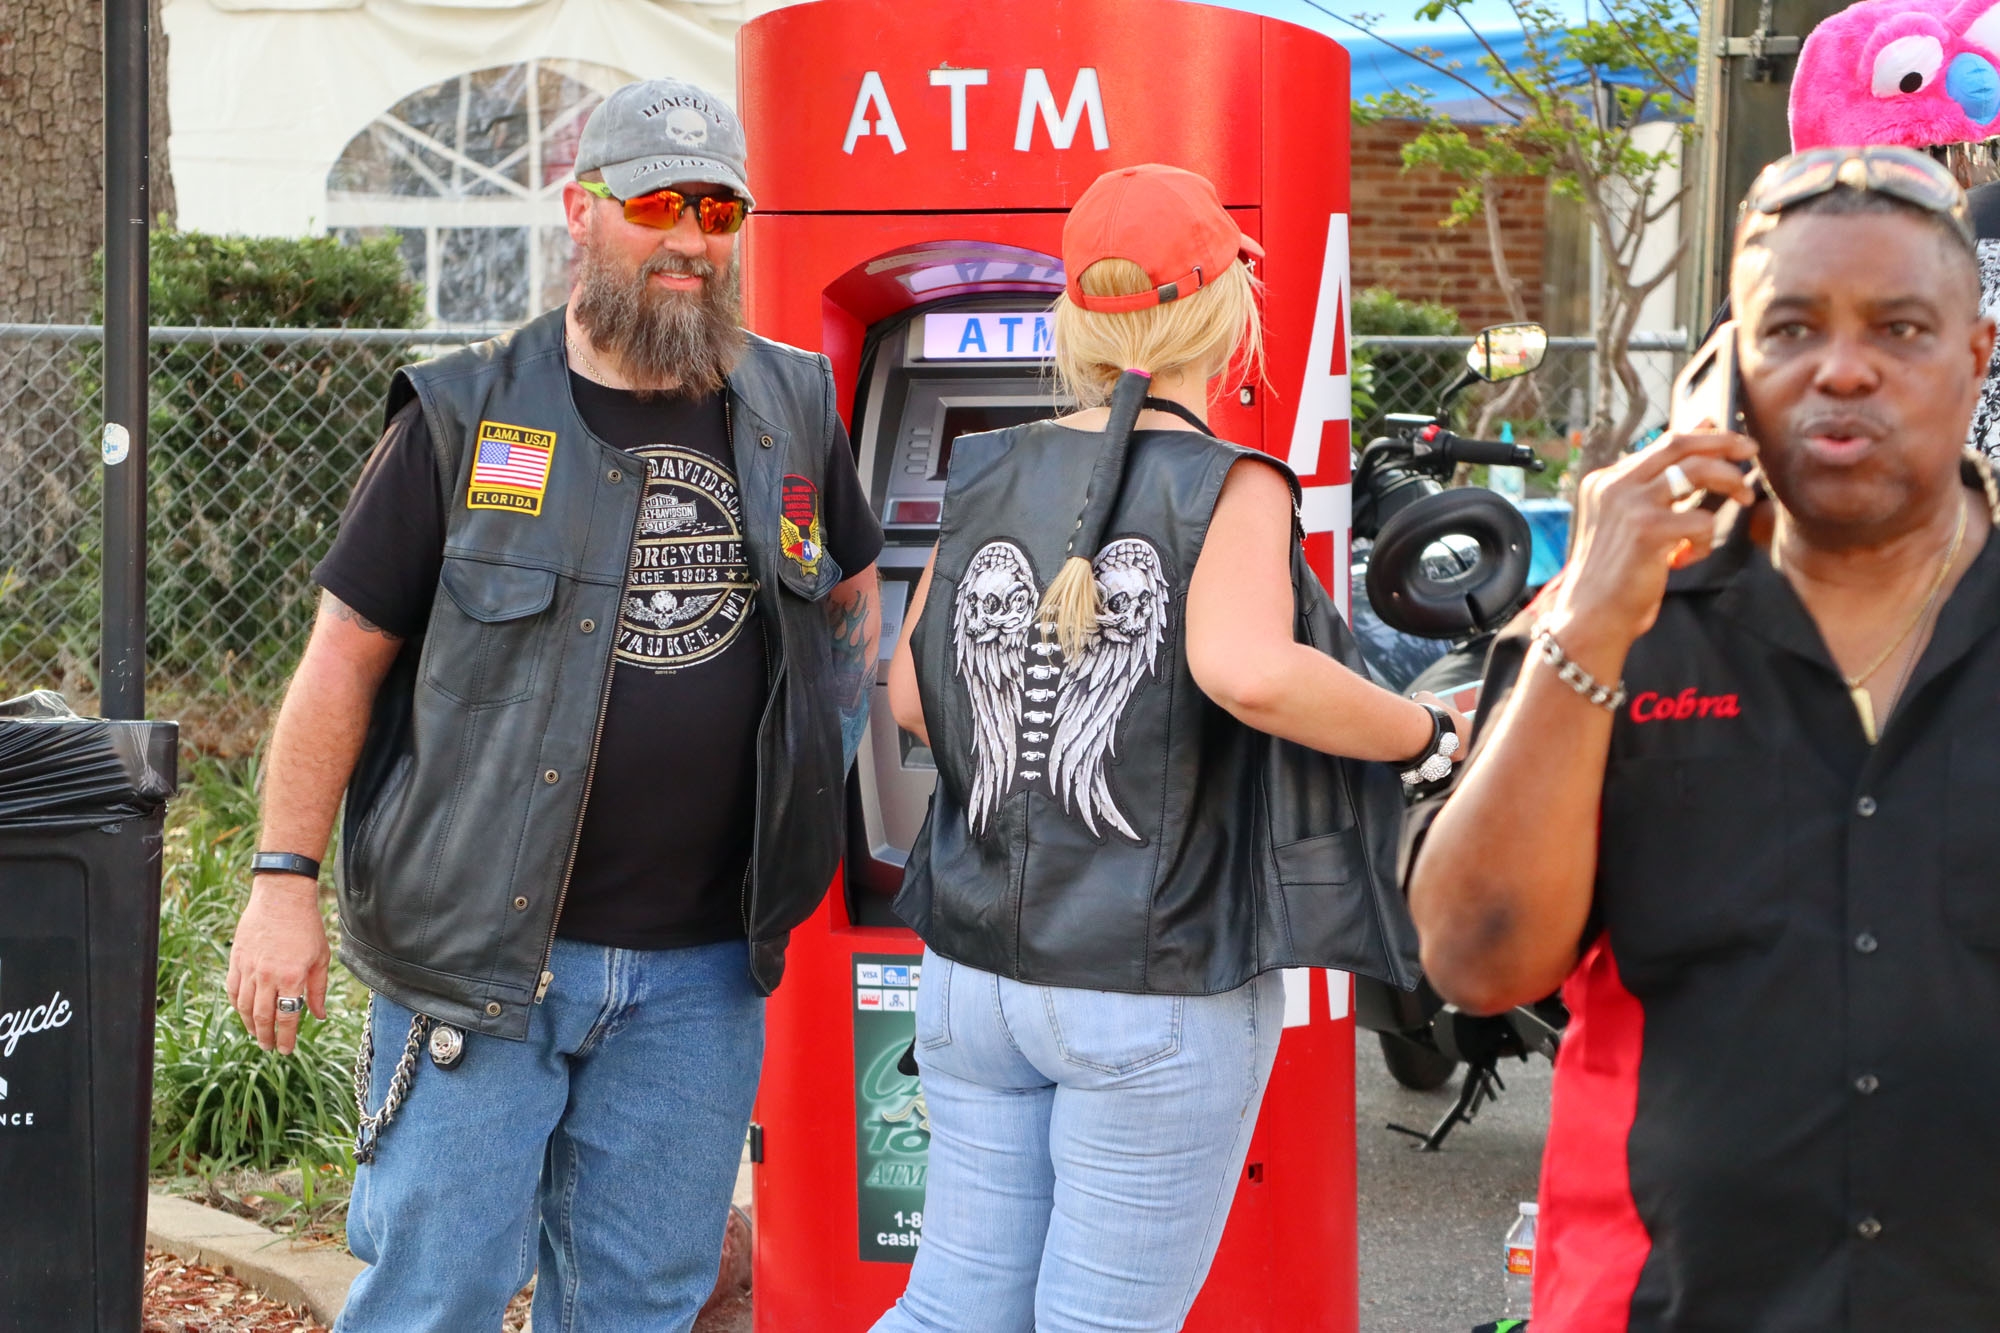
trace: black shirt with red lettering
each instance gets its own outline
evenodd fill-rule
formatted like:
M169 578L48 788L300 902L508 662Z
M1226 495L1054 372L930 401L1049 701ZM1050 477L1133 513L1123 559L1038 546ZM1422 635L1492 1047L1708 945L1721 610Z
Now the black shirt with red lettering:
M643 458L648 471L595 772L557 933L565 937L624 948L666 948L710 943L743 935L740 893L752 846L755 812L754 736L768 692L765 651L721 395L641 397L570 374L570 391L586 426L604 442ZM390 422L348 504L335 545L314 571L316 582L368 619L405 638L419 637L428 623L443 558L447 504L424 419L413 401ZM845 576L873 564L882 542L844 433L836 430L823 466L823 517L828 552ZM658 572L670 553L674 579L667 583Z
M2000 1328L2000 837L2000 537L1991 537L1950 597L1878 743L1871 746L1818 629L1789 584L1741 526L1714 556L1672 576L1657 624L1631 649L1604 781L1593 923L1564 995L1573 1016L1558 1058L1541 1190L1535 1333L1726 1330L1736 1333L1963 1333ZM1496 717L1524 665L1533 609L1495 643L1480 717Z

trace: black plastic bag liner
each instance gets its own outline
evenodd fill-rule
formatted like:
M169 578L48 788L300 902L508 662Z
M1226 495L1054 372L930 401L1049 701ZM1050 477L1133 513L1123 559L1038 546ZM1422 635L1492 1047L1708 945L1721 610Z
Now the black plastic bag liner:
M160 814L175 785L174 728L151 723L128 723L78 717L57 693L41 690L0 703L0 830L58 830L92 828Z

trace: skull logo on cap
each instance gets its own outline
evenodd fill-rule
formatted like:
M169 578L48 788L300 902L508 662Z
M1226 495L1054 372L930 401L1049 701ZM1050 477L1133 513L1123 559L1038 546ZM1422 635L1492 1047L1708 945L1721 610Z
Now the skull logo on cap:
M683 148L696 148L706 145L709 131L706 117L691 107L679 107L669 113L664 126L668 137Z

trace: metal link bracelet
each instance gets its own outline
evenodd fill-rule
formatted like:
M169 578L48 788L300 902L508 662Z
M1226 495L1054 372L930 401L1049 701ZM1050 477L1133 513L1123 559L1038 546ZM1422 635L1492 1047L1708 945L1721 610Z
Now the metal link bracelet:
M1586 701L1615 714L1627 700L1627 690L1622 680L1614 686L1606 686L1567 655L1548 629L1539 627L1534 633L1532 644L1541 657L1556 669L1557 678Z

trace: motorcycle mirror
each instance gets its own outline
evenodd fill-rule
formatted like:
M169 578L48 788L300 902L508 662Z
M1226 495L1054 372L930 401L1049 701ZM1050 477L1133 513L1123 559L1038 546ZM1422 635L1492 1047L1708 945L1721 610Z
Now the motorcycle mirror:
M1466 359L1470 374L1489 383L1507 380L1532 372L1542 364L1548 348L1549 336L1544 326L1532 323L1514 323L1486 327L1475 335Z

